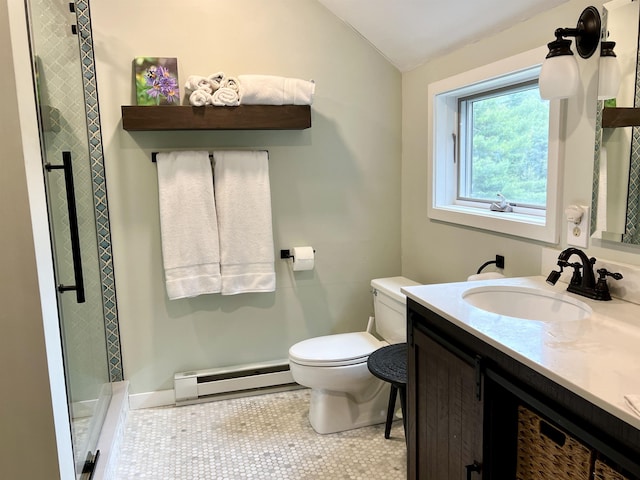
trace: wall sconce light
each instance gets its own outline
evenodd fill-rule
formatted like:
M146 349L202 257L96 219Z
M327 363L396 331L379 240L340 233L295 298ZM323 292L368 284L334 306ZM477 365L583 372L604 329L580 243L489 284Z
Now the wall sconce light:
M580 80L577 62L571 50L571 41L563 37L575 37L576 45L576 50L580 56L585 59L591 57L596 50L599 42L601 30L601 21L599 12L594 6L588 6L580 16L576 28L558 28L555 32L556 40L548 44L549 52L542 66L539 81L540 96L544 99L549 99L567 98L574 95L577 91Z
M598 100L603 100L612 99L617 96L621 80L621 73L619 63L613 50L616 42L608 41L601 41L601 53L599 67Z

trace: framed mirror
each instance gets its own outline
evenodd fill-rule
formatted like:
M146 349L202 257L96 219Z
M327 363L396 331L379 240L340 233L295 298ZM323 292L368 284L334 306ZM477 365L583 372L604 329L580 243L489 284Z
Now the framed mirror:
M640 127L609 127L608 120L603 127L603 107L606 120L614 116L629 113L631 107L640 109L640 87L638 45L640 25L640 0L613 0L602 5L603 39L616 42L615 51L621 71L621 87L615 99L598 100L598 115L596 121L593 188L591 217L592 237L610 241L640 245Z

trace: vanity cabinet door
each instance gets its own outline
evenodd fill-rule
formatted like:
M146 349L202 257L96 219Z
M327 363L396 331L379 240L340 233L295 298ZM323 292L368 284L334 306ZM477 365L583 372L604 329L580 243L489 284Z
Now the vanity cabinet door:
M412 341L409 347L408 370L408 409L409 431L408 466L409 478L419 480L474 480L481 479L482 449L483 403L479 396L478 371L476 367L452 353L418 329L414 327Z

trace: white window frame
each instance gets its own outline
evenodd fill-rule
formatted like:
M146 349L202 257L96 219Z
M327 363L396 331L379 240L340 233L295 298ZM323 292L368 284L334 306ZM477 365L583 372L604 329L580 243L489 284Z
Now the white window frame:
M523 209L512 212L493 212L485 202L457 202L457 165L454 161L455 145L453 134L457 134L458 98L521 81L538 78L541 64L548 51L546 47L542 47L432 83L428 87L428 116L431 127L428 134L428 144L432 146L429 156L430 187L431 191L428 197L428 216L432 219L555 244L559 242L559 220L558 209L561 196L562 149L561 130L561 100L551 100L549 107L549 129L546 210Z

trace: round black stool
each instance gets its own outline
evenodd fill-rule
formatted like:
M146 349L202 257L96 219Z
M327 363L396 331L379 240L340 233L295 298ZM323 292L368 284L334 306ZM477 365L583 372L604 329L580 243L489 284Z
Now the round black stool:
M375 376L380 379L391 384L390 394L385 429L385 438L388 439L390 435L391 426L395 409L396 398L399 390L400 396L401 408L403 419L403 423L406 439L406 415L405 411L406 401L407 365L407 343L402 343L383 347L371 353L367 363L369 371Z

